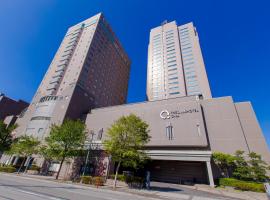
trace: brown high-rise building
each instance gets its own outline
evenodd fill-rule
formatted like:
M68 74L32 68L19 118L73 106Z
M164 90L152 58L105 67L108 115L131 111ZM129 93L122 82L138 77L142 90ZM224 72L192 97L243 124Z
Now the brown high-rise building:
M29 104L26 102L22 100L19 100L17 101L6 96L2 93L0 93L0 120L4 120L7 116L14 115L19 115L24 109L28 107Z
M122 104L126 102L130 67L130 60L109 25L105 20L103 15L100 13L92 17L69 28L46 73L28 109L23 116L16 121L19 127L16 131L18 135L22 134L33 135L42 140L49 131L51 124L61 124L65 118L75 119L82 118L92 108L102 107Z

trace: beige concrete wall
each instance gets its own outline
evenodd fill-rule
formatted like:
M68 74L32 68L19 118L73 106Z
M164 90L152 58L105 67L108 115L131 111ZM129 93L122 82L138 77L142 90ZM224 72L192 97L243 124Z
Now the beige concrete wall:
M232 97L226 97L203 100L199 100L194 97L183 97L179 98L150 102L147 102L102 108L98 109L94 109L87 115L86 124L89 131L92 130L97 135L100 130L104 129L103 138L106 138L106 131L112 124L116 120L120 117L133 113L139 116L149 124L151 139L148 145L149 148L159 150L182 150L186 149L191 150L206 150L210 149L213 152L223 152L233 154L238 150L244 150L247 154L250 150L261 154L267 162L269 158L269 152L265 140L261 131L255 115L250 104L246 103L234 104ZM169 112L189 110L196 108L200 112L180 114L178 118L170 118L165 120L160 117L160 112L166 110ZM169 140L166 134L166 127L170 122L172 126L174 136L173 140ZM200 135L198 131L198 124L200 129Z
M261 128L256 117L256 115L250 102L240 102L242 103L237 103L235 104L236 108L242 127L249 149L251 152L255 152L261 154L263 157L263 159L270 163L270 158L269 149L267 145L266 141Z
M206 125L210 143L211 149L213 151L223 152L233 154L237 150L241 149L247 152L248 149L238 116L235 108L234 103L231 97L223 97L221 98L216 98L202 101L201 103L204 111Z

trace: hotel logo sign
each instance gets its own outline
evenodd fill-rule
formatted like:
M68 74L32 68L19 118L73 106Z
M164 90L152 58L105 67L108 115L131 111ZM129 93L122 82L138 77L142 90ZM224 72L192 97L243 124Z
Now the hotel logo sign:
M169 112L168 110L162 110L160 113L160 118L165 119L163 120L168 119L179 118L181 115L194 113L198 113L199 111L199 110L195 108L193 109L186 109L182 111L180 111L178 110Z

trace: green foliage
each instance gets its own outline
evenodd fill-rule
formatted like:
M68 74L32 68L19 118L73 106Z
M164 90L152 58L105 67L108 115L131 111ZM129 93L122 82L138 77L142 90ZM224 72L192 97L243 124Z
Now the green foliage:
M16 171L16 168L11 166L1 166L0 168L0 172L13 173Z
M86 138L86 131L85 124L78 120L76 121L70 120L66 120L63 124L59 126L57 125L53 125L50 134L45 140L47 144L40 149L40 153L47 159L52 160L56 160L60 161L60 167L56 177L57 180L61 169L63 162L68 158L74 157L78 155L77 153L82 149Z
M250 158L248 162L250 166L252 178L256 181L262 182L264 181L268 178L266 174L267 174L267 171L268 167L265 161L262 160L261 155L256 154L255 152L251 152L249 155L249 159Z
M224 177L230 177L230 172L233 167L234 167L235 163L234 164L235 158L235 157L229 154L227 154L219 152L214 152L212 157L214 162L217 166L219 169L221 173Z
M133 176L126 176L126 180L125 182L127 183L129 187L134 188L141 188L143 187L144 179L145 178Z
M107 133L108 139L104 141L104 145L105 149L112 157L115 162L121 162L125 166L132 167L136 169L143 160L144 162L147 157L144 151L142 150L145 144L150 141L150 137L148 134L149 130L148 129L148 124L143 121L138 117L132 114L126 117L122 117L119 119L109 128Z
M81 180L83 184L92 184L93 183L93 179L92 176L81 176Z
M98 176L93 177L91 176L81 176L81 182L84 184L91 184L97 186L95 187L103 186L105 182L104 177Z
M29 169L30 170L40 171L40 167L36 165L31 165Z
M233 173L233 177L238 178L236 179L250 181L253 179L252 176L250 167L247 161L245 160L244 155L244 151L238 150L235 154L235 167Z
M118 174L117 179L117 180L125 182L126 180L126 176L122 174ZM111 175L110 174L109 179L114 179L115 178L115 174Z
M129 187L136 188L142 188L144 182L144 178L130 175L128 175L121 174L117 176L117 180L122 181L128 184ZM109 179L114 179L115 175L111 175L110 174Z
M268 164L262 160L261 156L253 152L249 153L247 158L244 155L244 151L239 150L235 152L235 155L232 155L220 153L213 153L213 159L216 165L223 171L227 174L227 178L223 178L219 180L221 185L227 186L231 186L237 189L241 190L245 190L259 192L264 192L264 187L262 183L263 182L268 179L267 174L267 170L270 168L266 165ZM230 170L232 171L232 175L235 179L228 177L231 177L229 173L226 173Z
M10 147L13 141L13 138L11 134L14 129L18 127L17 126L16 124L12 126L8 127L1 119L0 122L0 152L3 152L10 149Z
M26 136L22 136L16 139L18 140L12 144L10 149L8 153L11 154L19 155L24 157L31 156L34 154L38 153L38 151L40 143L37 139L32 136L28 136L24 135Z
M108 129L107 133L108 139L104 141L104 147L106 152L112 156L113 161L117 162L115 181L114 187L116 187L116 182L119 168L121 164L124 166L135 168L135 169L141 166L148 158L147 154L143 150L144 146L148 143L150 139L148 127L148 124L135 115L131 114L128 116L124 116L120 118Z
M243 181L231 178L223 178L219 179L219 185L222 186L226 186L235 187L233 188L245 191L264 192L266 192L265 191L264 187L262 183L257 183L253 182Z

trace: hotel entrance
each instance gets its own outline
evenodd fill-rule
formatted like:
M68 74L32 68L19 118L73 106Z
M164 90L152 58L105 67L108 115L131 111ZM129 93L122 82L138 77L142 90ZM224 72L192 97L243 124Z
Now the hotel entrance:
M207 172L206 163L204 162L190 162L186 161L158 160L154 160L149 164L148 168L151 174L151 181L165 182L169 183L182 184L188 185L199 184L208 184L208 176Z
M151 181L155 181L171 183L192 185L197 183L208 184L212 187L214 187L214 183L211 164L211 158L212 152L204 150L148 150L147 153L150 157L152 161L148 165L147 169L151 172Z

